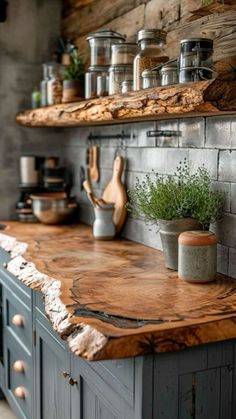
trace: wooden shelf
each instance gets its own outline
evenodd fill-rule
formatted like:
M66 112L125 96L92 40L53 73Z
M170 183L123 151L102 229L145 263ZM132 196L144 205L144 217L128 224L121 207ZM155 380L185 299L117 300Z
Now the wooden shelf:
M130 93L126 95L115 95L97 99L72 103L62 104L20 112L16 115L16 121L21 125L33 127L41 126L50 127L76 127L86 125L93 125L115 123L131 122L135 121L190 117L202 115L218 115L224 113L230 114L236 112L236 81L215 79L203 81L153 88Z

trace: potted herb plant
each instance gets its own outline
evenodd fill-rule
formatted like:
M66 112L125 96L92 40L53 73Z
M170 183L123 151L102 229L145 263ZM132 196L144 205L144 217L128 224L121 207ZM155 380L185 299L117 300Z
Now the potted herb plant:
M64 71L63 76L63 89L62 102L71 102L83 99L84 97L84 68L82 56L75 47L70 54L70 63Z
M166 267L172 269L178 270L178 237L181 232L191 230L208 229L210 224L222 218L223 211L224 193L211 190L210 177L208 171L204 166L198 168L196 172L191 175L186 159L177 166L174 176L166 176L155 173L146 176L143 182L137 179L135 186L128 191L129 201L127 205L128 210L139 216L141 215L145 220L153 222L159 226L165 260Z

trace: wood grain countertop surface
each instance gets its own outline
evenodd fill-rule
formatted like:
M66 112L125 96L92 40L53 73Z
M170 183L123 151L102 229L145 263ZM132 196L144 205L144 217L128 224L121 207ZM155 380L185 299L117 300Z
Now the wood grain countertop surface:
M18 222L7 222L8 228L0 233L0 246L11 253L11 260L5 268L30 288L41 291L45 299L45 310L56 332L68 342L70 349L76 354L90 360L111 359L162 352L173 351L213 341L236 338L236 280L219 274L215 282L204 284L191 284L178 279L177 272L165 269L162 252L124 239L118 239L111 241L97 241L93 238L91 228L80 224L76 225L48 226L41 224L26 224Z

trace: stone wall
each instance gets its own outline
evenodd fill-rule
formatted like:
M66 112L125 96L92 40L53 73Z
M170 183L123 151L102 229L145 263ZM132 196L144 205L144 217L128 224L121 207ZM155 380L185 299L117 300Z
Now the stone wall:
M61 16L61 0L10 0L8 4L7 19L4 23L0 23L0 94L1 101L0 112L0 194L1 198L0 209L0 219L15 218L15 204L19 195L18 187L19 179L19 156L26 153L39 155L60 154L60 143L62 139L62 131L41 129L31 130L20 127L15 122L15 116L16 112L30 106L30 93L34 87L38 85L41 78L41 63L50 60L50 53L60 32Z
M192 171L202 164L210 171L213 186L217 189L222 189L226 192L225 213L223 221L218 225L219 242L218 261L218 268L220 272L236 277L236 152L235 117L209 117L207 118L194 118L164 121L129 124L102 127L71 129L66 130L65 135L64 155L66 163L73 168L75 182L73 193L77 196L80 207L80 217L85 223L93 224L93 211L87 199L85 192L80 190L80 167L86 165L86 149L88 145L87 137L89 133L106 135L124 132L131 135L131 140L126 140L122 149L116 140L102 140L96 141L100 148L100 166L101 176L99 182L93 184L94 191L99 196L112 175L112 166L115 153L120 153L126 158L126 167L124 179L128 188L133 185L137 176L142 177L146 173L150 173L152 169L163 174L173 174L180 160L187 158ZM128 217L125 227L122 234L125 237L152 247L161 248L160 238L156 227L145 224L142 220ZM178 137L171 137L147 138L146 132L153 129L181 131Z

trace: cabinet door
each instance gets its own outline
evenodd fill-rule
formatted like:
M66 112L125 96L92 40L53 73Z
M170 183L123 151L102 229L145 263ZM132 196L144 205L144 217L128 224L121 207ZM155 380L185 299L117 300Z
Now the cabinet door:
M61 341L42 324L36 319L36 402L36 413L35 417L38 419L70 419L70 386L67 379L64 379L63 372L69 373L70 369L70 356L63 343L63 341Z
M71 358L71 374L76 382L71 388L71 419L134 419L134 414L133 409L119 393L112 388L112 383L108 384L101 376L94 366L90 366L90 363L72 355Z

